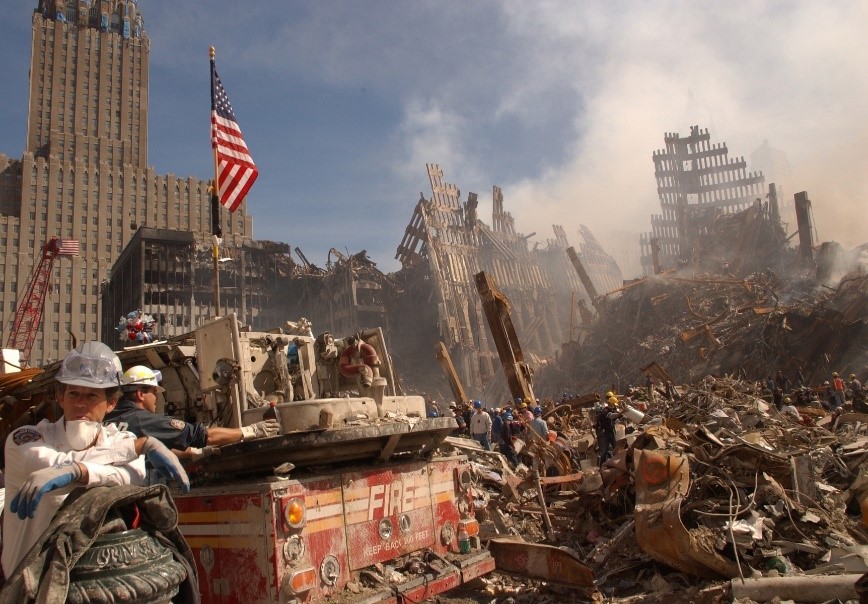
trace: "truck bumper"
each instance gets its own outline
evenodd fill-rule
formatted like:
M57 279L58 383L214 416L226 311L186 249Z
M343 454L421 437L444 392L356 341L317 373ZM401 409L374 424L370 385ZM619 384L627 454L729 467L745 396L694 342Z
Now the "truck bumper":
M417 603L447 591L488 573L495 569L495 560L487 550L473 555L467 556L446 565L437 573L428 573L398 586L390 593L384 591L364 600L364 604L406 604Z
M397 592L401 604L421 601L454 588L460 585L494 570L496 561L487 550L453 562L453 564L444 568L437 574L427 574L398 587Z

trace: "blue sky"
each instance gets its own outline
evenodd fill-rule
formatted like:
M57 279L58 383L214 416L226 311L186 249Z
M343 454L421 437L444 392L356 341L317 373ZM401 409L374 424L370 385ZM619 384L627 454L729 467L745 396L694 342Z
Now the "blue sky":
M819 237L853 245L866 241L868 123L863 116L868 87L863 25L868 22L868 2L588 2L419 0L414 2L350 1L209 0L198 2L139 0L151 41L149 162L159 172L210 178L208 46L217 48L217 66L261 175L245 203L254 218L254 237L298 245L311 261L322 266L331 246L354 253L362 249L386 272L399 267L393 258L420 192L430 196L424 163L439 163L445 180L480 195L480 216L490 224L492 184L500 186L518 229L540 242L553 237L551 224L562 224L575 244L578 224L587 224L610 251L626 242L624 234L650 230L650 214L659 212L651 155L662 146L664 132L686 132L692 123L710 128L713 140L727 142L731 154L748 157L765 140L788 155L791 173L787 194L806 189L813 201ZM24 146L31 15L37 1L15 0L0 10L0 52L6 66L0 94L0 151L18 157Z

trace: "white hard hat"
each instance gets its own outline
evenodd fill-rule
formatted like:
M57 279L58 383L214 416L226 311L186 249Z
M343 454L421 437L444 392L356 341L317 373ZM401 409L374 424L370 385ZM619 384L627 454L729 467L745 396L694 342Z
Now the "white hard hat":
M55 379L63 384L104 389L121 386L121 378L122 366L116 354L106 345L97 341L88 341L68 353L64 358L60 368L56 374Z
M154 370L145 366L137 365L126 370L123 375L123 386L124 390L136 390L142 387L148 386L157 388L161 392L165 392L165 389L158 384L162 379L162 373L158 370Z

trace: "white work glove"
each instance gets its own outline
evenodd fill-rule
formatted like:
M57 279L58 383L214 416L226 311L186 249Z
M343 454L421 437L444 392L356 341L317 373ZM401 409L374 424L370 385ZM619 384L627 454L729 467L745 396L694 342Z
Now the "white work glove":
M175 454L159 440L153 437L147 437L144 445L142 449L142 453L155 468L168 479L177 481L180 485L183 492L186 493L190 491L190 482L187 474L183 466Z
M202 448L191 447L190 449L192 462L197 462L207 457L214 456L219 456L221 453L221 449L216 446L206 446Z
M268 419L241 428L242 436L242 440L254 440L274 436L280 434L280 424L278 420L274 419Z
M10 511L17 514L20 519L33 518L37 507L43 495L48 492L68 485L81 477L81 469L76 462L69 461L64 463L38 470L32 473L12 500L10 506Z

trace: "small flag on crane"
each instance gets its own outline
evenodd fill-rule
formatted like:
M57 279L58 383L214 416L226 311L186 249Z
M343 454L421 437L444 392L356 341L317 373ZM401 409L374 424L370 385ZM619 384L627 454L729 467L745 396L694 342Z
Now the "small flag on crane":
M59 241L57 255L64 256L78 256L80 252L79 240L75 239L65 239Z

